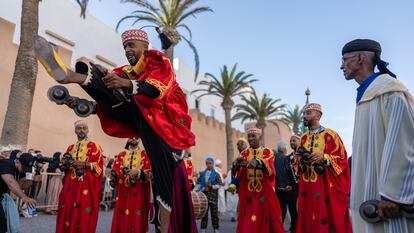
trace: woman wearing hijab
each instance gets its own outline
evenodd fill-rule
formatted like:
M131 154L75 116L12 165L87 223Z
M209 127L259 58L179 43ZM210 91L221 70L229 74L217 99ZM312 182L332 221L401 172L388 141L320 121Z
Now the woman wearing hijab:
M52 215L56 215L57 214L58 206L58 198L63 185L62 182L62 174L59 168L60 157L61 153L60 152L56 152L53 156L53 162L49 164L47 171L48 175L50 176L49 179L47 193L46 205L48 206L45 212Z
M223 185L220 174L214 170L214 158L208 157L206 160L206 168L201 174L199 179L200 183L200 190L207 196L208 202L208 209L205 215L202 219L201 224L201 233L205 233L208 223L208 213L210 210L212 220L212 224L214 229L214 233L219 233L219 226L218 203L218 189Z

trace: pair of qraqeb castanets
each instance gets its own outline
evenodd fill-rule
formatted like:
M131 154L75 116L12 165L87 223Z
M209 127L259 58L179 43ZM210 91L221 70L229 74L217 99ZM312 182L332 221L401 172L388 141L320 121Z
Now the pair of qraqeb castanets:
M382 220L379 216L378 200L369 200L367 201L362 203L359 209L360 216L367 222L370 223L377 223L382 221ZM414 204L410 204L412 205L401 205L400 208L400 215L407 218L414 219Z

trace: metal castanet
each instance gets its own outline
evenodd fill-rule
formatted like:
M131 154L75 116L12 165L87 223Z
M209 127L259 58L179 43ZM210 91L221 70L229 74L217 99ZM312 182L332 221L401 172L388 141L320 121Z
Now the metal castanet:
M363 202L360 207L359 210L360 215L362 219L369 223L377 223L381 221L380 216L379 218L378 201L376 200L368 200L370 201Z
M369 200L362 203L359 209L359 212L362 219L369 223L377 223L382 221L380 217L379 216L378 200ZM414 204L410 204L412 205L401 205L400 211L400 215L410 219L414 218Z
M71 154L67 153L66 152L63 156L62 163L60 166L60 168L62 171L66 171L70 169L72 167L75 160L73 159ZM84 169L76 169L75 167L75 172L77 177L82 177L84 174Z
M79 98L77 97L70 96L69 92L66 87L65 87L61 85L55 85L48 89L48 91L47 95L50 101L54 102L59 105L66 103L69 99L74 98L75 100L75 104L73 108L75 114L79 116L80 117L86 117L90 115L94 112L95 108L96 107L94 103L88 100Z
M303 147L302 146L298 148L297 149L297 153L302 156L301 163L301 167L303 167L305 166L304 163L309 163L310 160L312 156L312 154ZM316 173L323 176L325 173L325 169L323 165L322 164L314 163L313 166Z

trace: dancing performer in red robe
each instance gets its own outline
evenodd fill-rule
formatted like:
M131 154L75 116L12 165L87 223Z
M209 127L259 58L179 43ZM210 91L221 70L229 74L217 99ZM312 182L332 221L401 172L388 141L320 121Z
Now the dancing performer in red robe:
M74 144L69 146L66 152L74 160L71 166L66 169L65 175L64 184L59 197L58 211L56 227L56 233L94 233L97 225L98 218L100 197L102 180L103 158L100 146L94 142L89 140L87 136L88 132L88 125L84 120L75 121L75 132L79 140Z
M240 180L239 189L239 203L238 218L237 233L249 233L253 232L268 233L284 233L283 225L281 220L282 214L275 190L275 179L274 156L272 151L268 148L260 146L260 137L261 133L258 128L254 127L247 130L250 147L241 152L241 157L237 159L234 165L234 174Z
M150 196L150 174L151 168L149 159L144 149L139 147L139 141L135 138L128 139L127 148L118 155L112 169L117 174L112 177L116 182L116 200L112 224L111 233L121 233L144 232L148 232L148 220Z
M187 174L182 158L183 151L194 145L195 137L191 130L192 119L189 115L185 95L177 83L173 69L168 58L159 51L147 49L149 44L147 34L141 30L130 30L122 33L122 41L126 56L130 64L114 69L113 72L109 72L94 64L79 61L75 66L76 72L72 71L64 66L57 54L46 40L38 35L33 38L33 47L39 60L53 78L61 84L77 83L95 100L94 109L98 115L104 132L111 136L128 138L135 137L140 137L151 162L153 175L153 190L160 207L161 233L192 233L197 232L190 192L187 185ZM70 107L78 109L79 103L76 98L70 98L64 101Z
M191 191L194 187L194 167L192 161L191 153L188 153L184 159L184 163L185 165L188 178L187 177L188 182L188 186Z
M307 150L312 155L307 160L302 154L297 164L300 177L299 186L298 215L296 233L351 233L352 231L348 206L350 187L350 176L346 150L339 135L333 130L322 127L319 122L322 114L321 105L312 103L304 106L304 120L310 131L301 136L301 147Z

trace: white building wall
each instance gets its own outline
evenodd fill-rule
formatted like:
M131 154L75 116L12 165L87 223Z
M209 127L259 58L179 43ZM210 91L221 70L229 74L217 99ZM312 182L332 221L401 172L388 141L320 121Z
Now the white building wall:
M68 49L72 51L72 60L70 65L73 67L77 58L84 56L97 62L103 63L97 60L96 56L100 55L119 66L127 63L121 41L120 34L91 15L87 14L86 19L79 17L80 11L79 6L67 0L44 0L39 3L39 34L55 44ZM174 63L178 64L178 69L175 70L178 82L187 95L188 104L190 109L195 108L195 100L201 93L191 94L191 91L195 90L198 86L194 82L194 71L177 59ZM0 17L1 17L16 24L16 29L13 41L19 45L20 31L20 23L22 0L2 0L2 6L0 9ZM219 121L224 122L224 112L221 106L221 102L219 98L214 96L204 96L200 101L200 106L199 111L210 117L213 108L214 110L214 117ZM74 42L74 47L46 33L47 29L70 41ZM243 128L239 122L233 122L233 127L242 130ZM211 71L214 75L219 75L219 66L216 71ZM202 73L197 80L199 81L205 79ZM239 103L240 99L234 102ZM104 63L107 67L109 65Z

